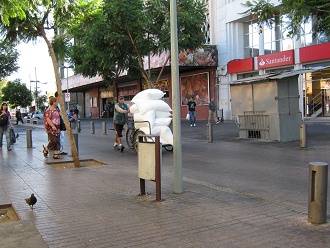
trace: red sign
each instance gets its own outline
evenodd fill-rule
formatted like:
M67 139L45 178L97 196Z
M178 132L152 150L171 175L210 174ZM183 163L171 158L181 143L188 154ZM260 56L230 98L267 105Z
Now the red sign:
M273 67L277 67L286 65L290 65L294 64L294 50L288 50L290 51L279 52L266 55L264 55L258 56L258 68L261 69L269 68Z
M235 60L228 62L228 72L229 74L242 72L253 71L254 69L254 58L251 57L251 58Z
M300 53L300 61L301 63L315 61L329 59L330 57L330 42L322 44L302 48L301 47L299 51Z

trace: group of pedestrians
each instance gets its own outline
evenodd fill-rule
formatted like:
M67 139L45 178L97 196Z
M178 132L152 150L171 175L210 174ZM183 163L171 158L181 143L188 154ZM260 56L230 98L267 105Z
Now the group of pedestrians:
M190 124L191 127L195 127L196 125L196 107L197 105L192 96L191 96L187 105L188 112ZM214 102L214 98L212 97L208 105L209 109L208 122L209 124L211 120L212 117L217 125L218 124L221 122L218 119L216 111L216 105Z
M58 105L58 97L55 92L55 96L49 97L49 105L44 114L44 123L46 132L48 136L48 144L43 146L43 154L46 159L50 150L54 150L53 157L55 159L60 159L60 155L66 155L67 153L63 151L64 133L60 128L62 115ZM127 104L124 101L124 96L120 95L118 98L118 102L115 106L113 119L114 123L114 128L116 132L114 147L122 152L123 152L125 148L120 138L123 137L123 128L127 121L127 116L130 111ZM0 149L2 149L2 141L3 133L6 133L7 148L10 152L10 129L14 129L10 120L10 113L8 109L7 103L3 102L1 106L0 125L0 142L1 146ZM192 96L191 96L187 105L190 123L191 128L196 126L196 107L197 105ZM212 98L208 105L209 109L208 123L210 123L212 117L217 125L219 122L216 112L216 106L214 102L214 98ZM75 122L78 118L78 111L71 110L68 116L70 122ZM16 126L20 120L24 124L19 109L16 113Z

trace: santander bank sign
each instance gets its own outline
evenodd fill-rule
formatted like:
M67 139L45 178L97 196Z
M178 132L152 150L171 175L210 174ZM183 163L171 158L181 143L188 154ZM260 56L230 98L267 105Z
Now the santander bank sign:
M269 68L273 67L277 67L281 66L290 65L294 64L294 52L293 50L289 50L289 51L280 52L264 55L258 56L258 68L261 69Z

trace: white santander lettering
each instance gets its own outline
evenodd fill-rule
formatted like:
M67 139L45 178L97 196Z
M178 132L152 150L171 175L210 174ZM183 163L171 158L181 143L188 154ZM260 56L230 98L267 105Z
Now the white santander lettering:
M280 58L268 59L265 60L266 64L271 65L269 64L274 64L286 62L290 62L291 60L291 56L288 56L284 55L284 56Z

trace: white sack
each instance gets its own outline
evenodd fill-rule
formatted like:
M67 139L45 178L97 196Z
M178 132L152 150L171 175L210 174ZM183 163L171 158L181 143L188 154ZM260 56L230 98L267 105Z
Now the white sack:
M152 135L159 135L160 137L160 141L162 144L163 145L173 145L173 135L170 128L166 126L155 126L152 130L151 136ZM148 128L144 127L143 126L140 130L144 132L145 134L149 134L149 132Z
M147 128L146 134L150 134L149 128L149 124L147 122L139 123L141 121L147 121L150 123L150 127L152 130L155 120L155 112L154 110L150 110L145 113L146 114L135 113L134 116L134 125L136 129L140 129L144 127Z
M172 118L155 118L154 125L155 126L169 126L171 122Z
M143 91L142 91L135 95L131 101L135 103L136 98L137 99L150 100L160 100L165 94L165 93L158 89L147 89Z
M160 137L160 141L162 144L163 145L173 145L173 135L170 128L166 126L154 126L154 128L152 130L152 135L159 135Z
M135 114L135 113L139 113L139 110L136 104L134 104L128 109L130 109L130 113Z
M155 116L155 118L166 118L171 117L171 113L167 111L156 111Z
M145 114L145 113L150 110L161 111L165 111L169 112L172 111L172 110L168 104L162 100L146 100L138 99L134 101L139 110L140 115L141 114Z

